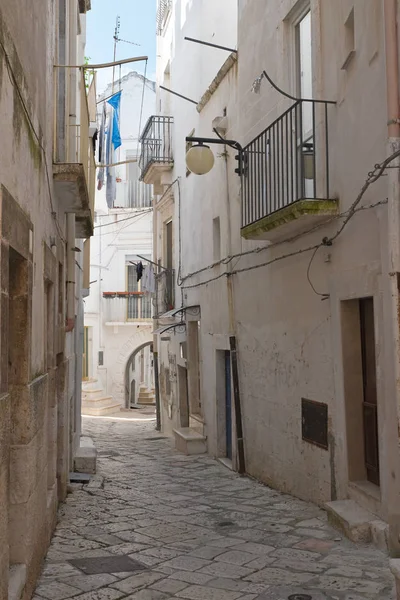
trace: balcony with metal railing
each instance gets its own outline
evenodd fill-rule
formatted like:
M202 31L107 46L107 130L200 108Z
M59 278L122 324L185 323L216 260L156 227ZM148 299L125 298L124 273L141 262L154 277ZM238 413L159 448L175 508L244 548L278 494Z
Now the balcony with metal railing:
M158 0L157 13L156 17L157 25L157 35L162 35L172 8L172 0Z
M91 114L92 97L96 98L95 78L93 80L88 93L83 69L79 69L78 85L76 77L55 78L55 109L53 164L53 177L55 192L60 205L65 212L76 214L76 238L86 238L93 235L94 203L95 193L96 168L93 143L92 137L96 127L96 116ZM64 97L69 98L74 95L74 85L80 90L77 94L78 117L74 123L71 116L65 125L64 102Z
M332 197L330 185L329 122L329 111L331 102L308 100L298 100L263 132L243 149L242 182L242 225L241 236L247 239L276 241L307 230L337 213L337 201Z
M164 270L156 275L156 295L155 308L156 316L159 317L175 308L174 287L174 278L175 274L174 270Z
M104 321L106 325L128 325L133 323L138 324L138 322L152 322L152 301L151 296L143 294L145 292L103 292L104 306Z
M140 179L145 183L154 185L154 193L162 193L162 186L169 183L168 174L171 170L173 166L172 135L173 121L173 117L157 115L149 118L141 136L141 154L139 164L141 171L141 175Z

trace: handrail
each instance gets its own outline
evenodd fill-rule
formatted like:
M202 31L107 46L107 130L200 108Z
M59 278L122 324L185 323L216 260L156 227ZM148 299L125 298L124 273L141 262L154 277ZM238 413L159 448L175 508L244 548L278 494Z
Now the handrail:
M122 297L135 296L144 296L146 292L137 291L133 291L129 292L125 291L126 292L103 292L103 297L106 298Z

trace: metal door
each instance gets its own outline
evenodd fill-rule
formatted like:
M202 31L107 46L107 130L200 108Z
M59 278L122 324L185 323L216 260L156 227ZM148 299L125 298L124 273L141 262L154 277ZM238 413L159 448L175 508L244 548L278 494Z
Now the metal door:
M226 457L232 460L232 411L231 388L231 361L230 352L226 350L225 355L225 413L226 435Z
M361 349L362 355L363 389L363 416L364 434L365 464L367 475L367 480L379 486L380 482L379 473L378 419L377 406L376 371L375 346L374 319L374 312L373 297L360 300Z

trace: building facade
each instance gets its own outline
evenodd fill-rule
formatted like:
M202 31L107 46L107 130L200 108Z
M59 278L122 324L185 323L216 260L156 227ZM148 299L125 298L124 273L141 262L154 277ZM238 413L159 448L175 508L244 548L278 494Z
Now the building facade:
M136 265L141 261L145 269L150 265L145 259L152 260L153 233L152 202L152 187L139 180L140 132L141 126L155 110L155 84L134 71L125 76L109 85L98 99L98 110L101 115L102 100L121 90L120 129L122 144L118 151L117 163L124 163L116 167L116 197L111 209L107 205L105 188L96 191L96 220L91 255L91 295L85 302L85 335L87 346L83 388L85 396L83 410L84 414L101 415L134 406L139 402L154 403L152 365L152 298L142 290L143 281L137 281Z
M58 503L66 498L69 477L80 442L80 387L75 383L82 378L83 298L89 287L87 264L90 237L93 231L94 163L91 149L89 105L83 70L61 66L83 64L86 11L90 9L90 0L72 1L39 3L3 2L0 9L0 109L3 116L1 124L0 199L1 284L0 343L0 598L31 598L55 524Z
M399 496L398 449L398 293L395 282L398 267L398 174L395 154L398 142L397 2L305 0L261 3L239 0L235 9L230 2L178 0L159 3L157 84L185 96L186 100L158 88L160 110L142 143L150 148L142 173L143 180L155 186L154 225L156 263L160 261L155 348L159 362L162 426L184 451L205 451L277 488L318 504L347 499L390 524L390 545L398 546L397 500ZM236 143L210 144L216 160L213 169L202 177L189 172L184 159L192 144L185 137L224 138ZM172 301L165 302L164 281L173 281ZM193 43L184 37L193 38L222 48ZM163 136L154 134L162 122Z

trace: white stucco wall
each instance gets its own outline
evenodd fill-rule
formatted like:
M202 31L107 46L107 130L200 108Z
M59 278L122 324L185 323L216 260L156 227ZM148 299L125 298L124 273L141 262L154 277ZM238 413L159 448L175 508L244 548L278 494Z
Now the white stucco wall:
M385 248L386 212L385 204L356 214L332 248L319 250L309 274L317 291L330 295L324 302L313 291L306 277L311 254L303 252L258 269L254 266L319 243L323 237L335 234L338 224L337 220L301 238L266 249L265 241L245 241L240 235L240 192L233 150L228 150L227 171L218 146L213 147L217 163L207 176L186 175L184 138L194 127L197 135L212 136L212 121L226 109L228 127L226 137L247 144L273 122L291 103L263 81L260 94L251 94L252 83L263 69L288 93L296 93L293 84L291 11L296 2L239 2L238 65L232 68L199 115L196 106L174 97L168 98L168 114L174 117L174 166L170 181L180 176L181 220L181 276L213 264L213 219L219 216L221 229L221 258L260 247L262 252L233 259L227 268L246 270L232 277L233 295L233 326L230 322L226 277L183 292L184 305L201 305L201 391L209 453L220 456L224 432L221 426L221 395L218 350L229 350L229 334L237 335L241 395L247 472L277 487L321 504L333 498L347 496L348 473L340 309L342 300L373 295L375 306L380 445L382 470L383 514L388 473L384 473L386 428L384 379L385 373L382 342L384 314L379 273ZM341 69L344 59L344 24L351 5L312 1L314 76L314 97L338 102L329 109L331 196L339 198L339 211L347 211L374 165L385 157L386 126L385 67L381 10L361 1L354 2L356 23L355 56L346 72ZM211 61L202 46L183 41L184 34L228 46L236 43L235 21L221 16L229 13L227 3L204 0L189 13L181 30L181 2L176 0L170 22L159 42L158 82L163 84L165 67L170 62L170 88L198 100L228 54L214 49ZM319 401L329 406L329 451L311 445L301 440L301 398ZM171 367L167 354L178 355L178 338L172 334L170 343L160 341L160 374ZM369 190L362 201L366 205L385 200L387 189L384 177ZM179 424L176 383L172 383L175 406L162 412L166 432ZM184 285L192 286L213 278L227 269L223 264L187 279ZM179 266L179 192L174 186L175 267ZM160 210L155 225L161 233L162 214ZM162 240L156 254L162 257ZM198 19L197 9L208 18ZM180 303L180 291L177 287L177 307Z

